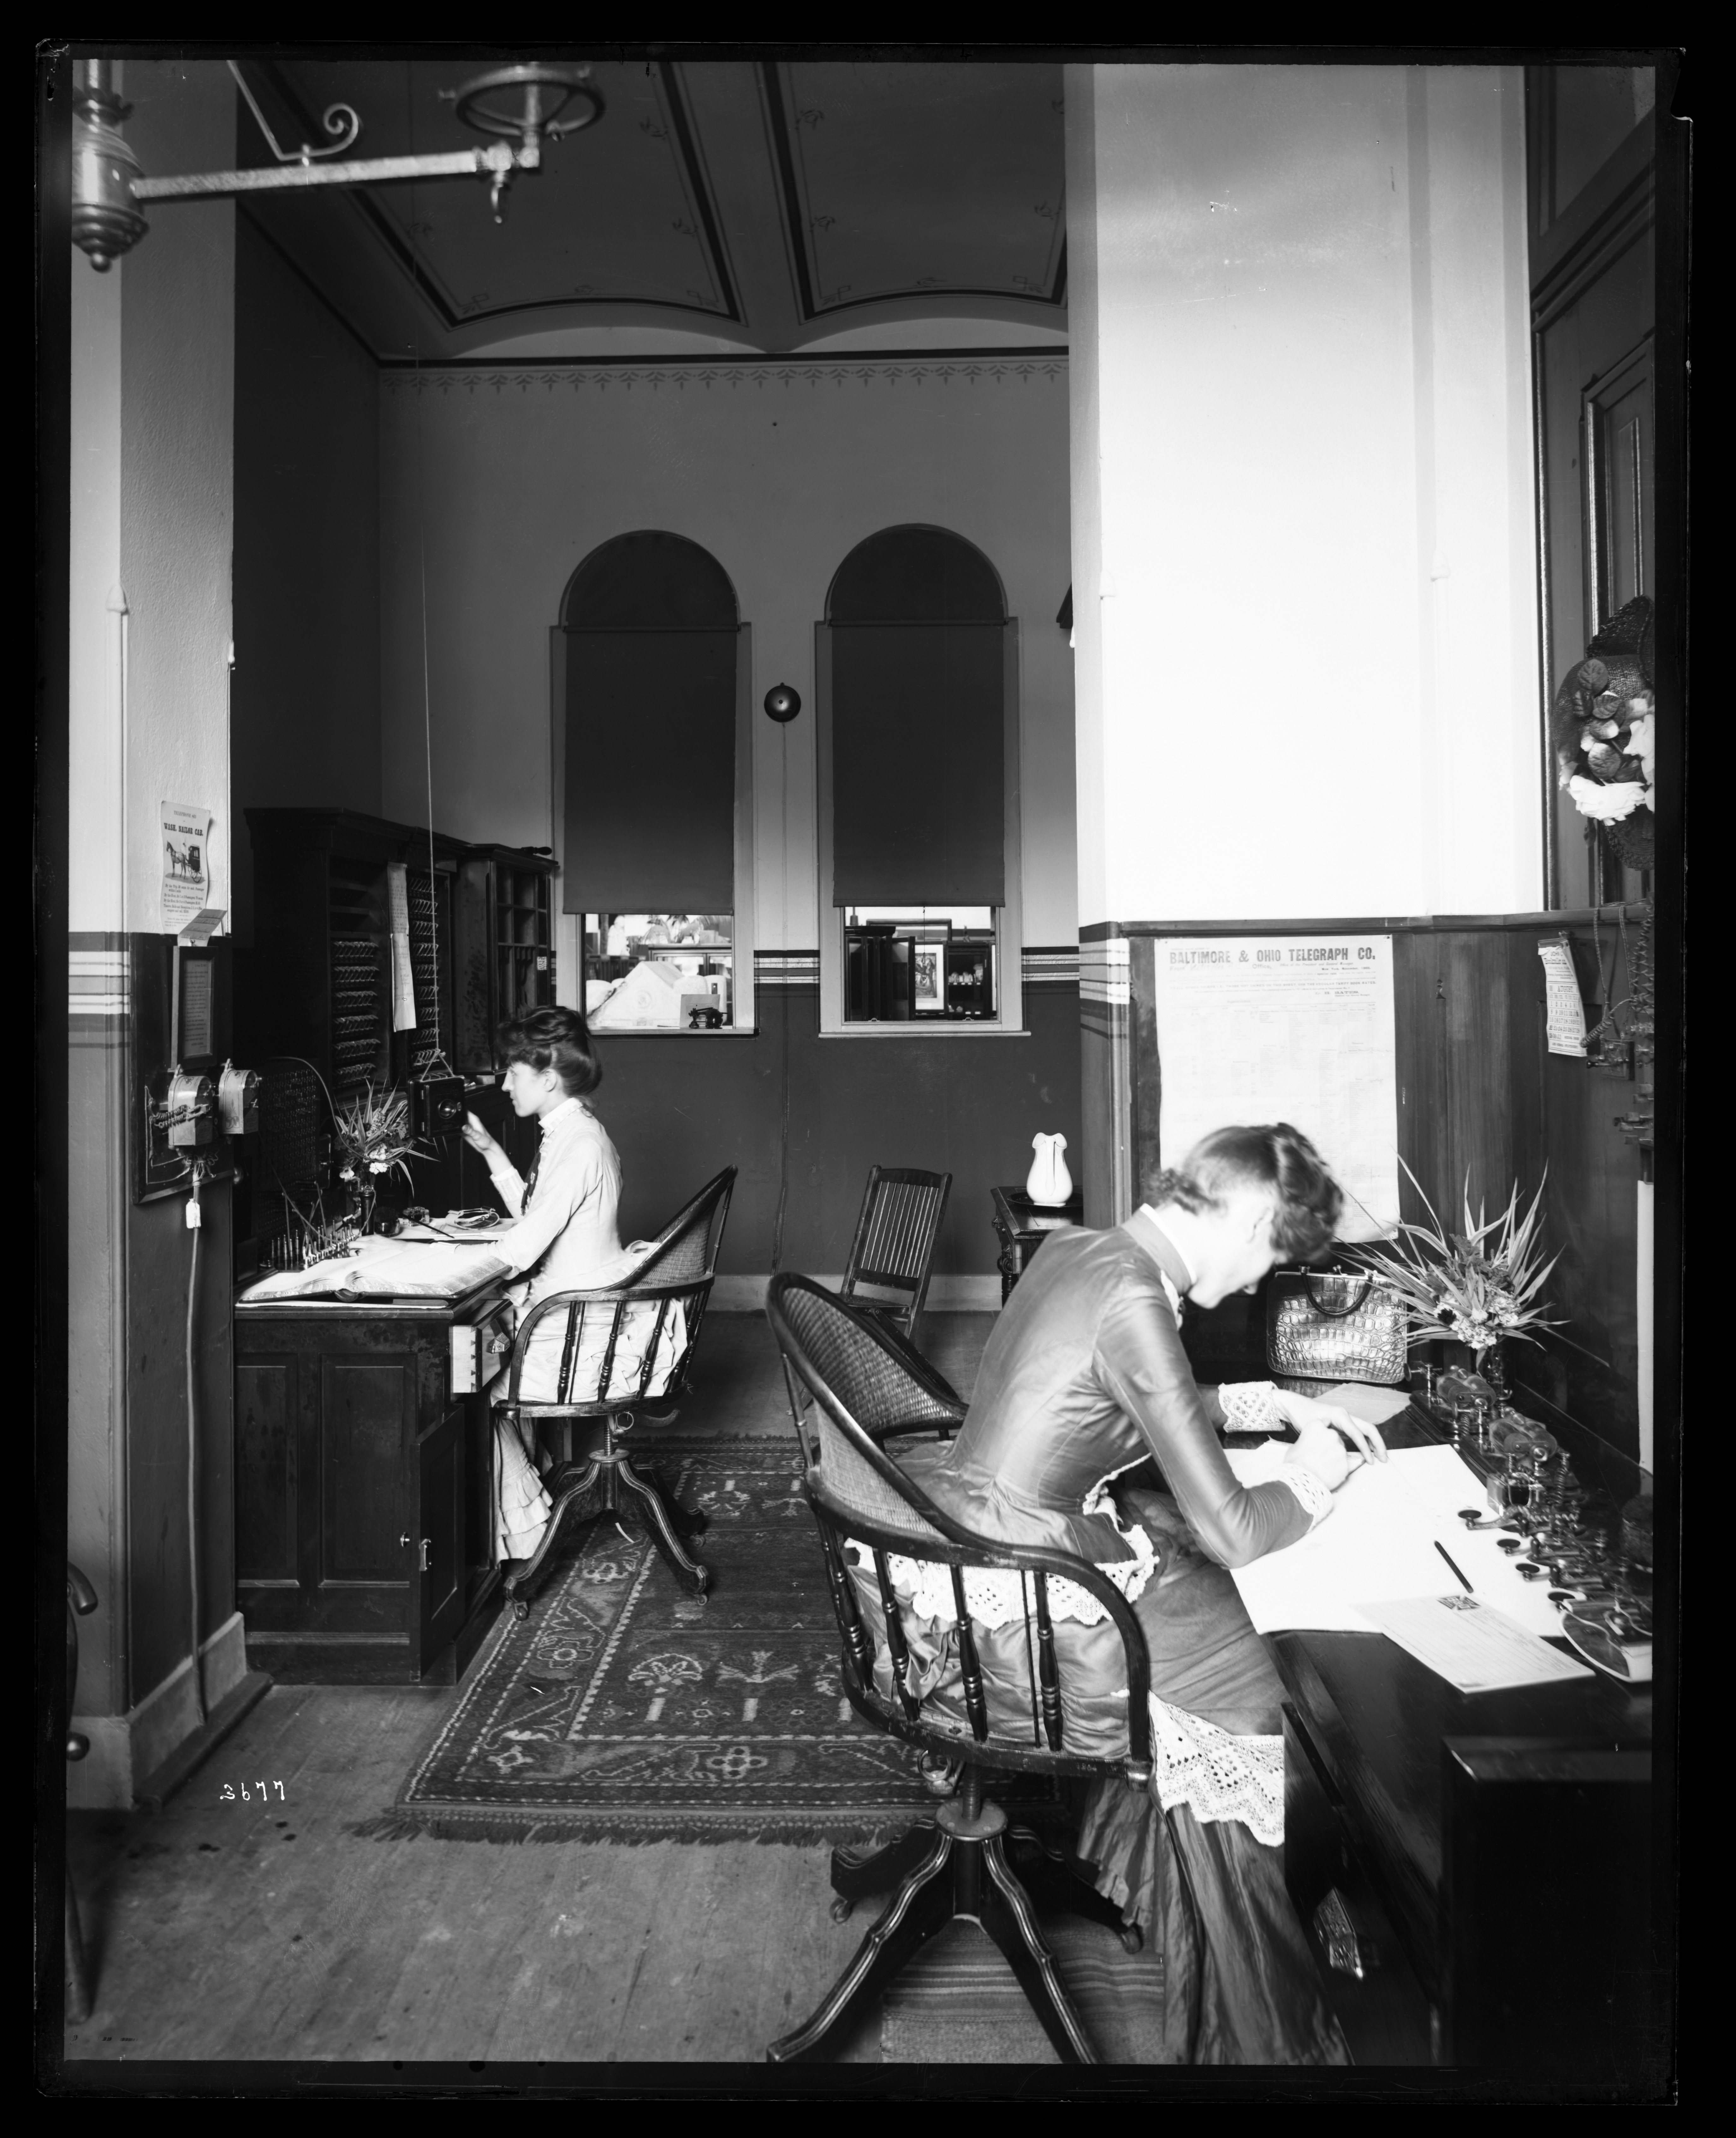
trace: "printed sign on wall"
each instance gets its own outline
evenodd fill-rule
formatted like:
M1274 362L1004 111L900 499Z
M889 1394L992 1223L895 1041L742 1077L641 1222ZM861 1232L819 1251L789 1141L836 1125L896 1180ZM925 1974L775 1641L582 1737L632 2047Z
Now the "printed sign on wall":
M212 881L211 834L215 822L212 812L203 806L164 801L159 811L163 855L161 886L161 925L163 932L177 935L206 909Z
M1392 940L1382 935L1162 939L1154 945L1157 1043L1161 1067L1160 1141L1163 1164L1176 1164L1199 1137L1223 1125L1286 1121L1311 1138L1346 1195L1339 1234L1346 1240L1372 1239L1396 1224L1399 1213Z

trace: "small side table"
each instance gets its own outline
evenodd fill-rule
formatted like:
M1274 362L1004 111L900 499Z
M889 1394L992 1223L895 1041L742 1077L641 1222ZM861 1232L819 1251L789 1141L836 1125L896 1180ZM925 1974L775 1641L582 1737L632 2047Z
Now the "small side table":
M1060 1208L1036 1205L1021 1187L997 1187L992 1189L992 1223L1001 1247L997 1262L1002 1276L1002 1301L1003 1305L1029 1262L1049 1233L1065 1226L1083 1224L1083 1192L1077 1193Z

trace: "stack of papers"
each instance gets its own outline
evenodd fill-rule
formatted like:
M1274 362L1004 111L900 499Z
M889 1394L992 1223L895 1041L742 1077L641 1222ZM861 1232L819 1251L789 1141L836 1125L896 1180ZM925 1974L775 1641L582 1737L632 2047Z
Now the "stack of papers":
M1368 1604L1364 1608L1391 1639L1464 1693L1480 1693L1592 1676L1592 1671L1462 1590L1431 1598Z
M1561 1618L1542 1583L1528 1583L1517 1573L1514 1555L1501 1553L1495 1539L1510 1531L1467 1532L1458 1511L1474 1507L1487 1514L1486 1488L1451 1446L1394 1451L1384 1463L1363 1463L1337 1490L1333 1513L1299 1542L1235 1571L1233 1577L1256 1630L1263 1633L1294 1629L1390 1631L1375 1608L1394 1601L1438 1599L1450 1589L1465 1596L1443 1557L1441 1546L1464 1574L1478 1604L1532 1636L1562 1635ZM1245 1483L1270 1473L1271 1452L1265 1448L1228 1452L1228 1461Z

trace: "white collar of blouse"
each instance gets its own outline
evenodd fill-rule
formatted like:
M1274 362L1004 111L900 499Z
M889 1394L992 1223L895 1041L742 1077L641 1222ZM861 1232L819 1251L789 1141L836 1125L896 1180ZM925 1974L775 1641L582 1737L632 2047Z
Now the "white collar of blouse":
M585 1115L588 1110L576 1097L568 1096L557 1107L540 1119L539 1126L542 1135L545 1140L553 1134L557 1135L571 1127L578 1118Z

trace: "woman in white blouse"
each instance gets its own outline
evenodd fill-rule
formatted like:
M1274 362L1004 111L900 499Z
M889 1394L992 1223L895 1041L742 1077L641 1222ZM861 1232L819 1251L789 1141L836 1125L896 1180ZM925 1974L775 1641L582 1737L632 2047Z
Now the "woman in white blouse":
M483 1156L509 1217L495 1250L519 1278L509 1291L520 1315L550 1293L602 1288L622 1279L631 1258L624 1256L617 1227L622 1169L607 1131L586 1102L602 1076L583 1018L571 1008L548 1006L504 1024L500 1037L508 1064L501 1081L518 1117L538 1120L541 1143L527 1182L474 1113L466 1116L464 1139ZM496 1420L500 1473L495 1533L501 1558L524 1559L534 1552L547 1525L551 1503L528 1449L514 1430ZM552 1398L561 1342L558 1315L534 1338L519 1392L529 1401Z

